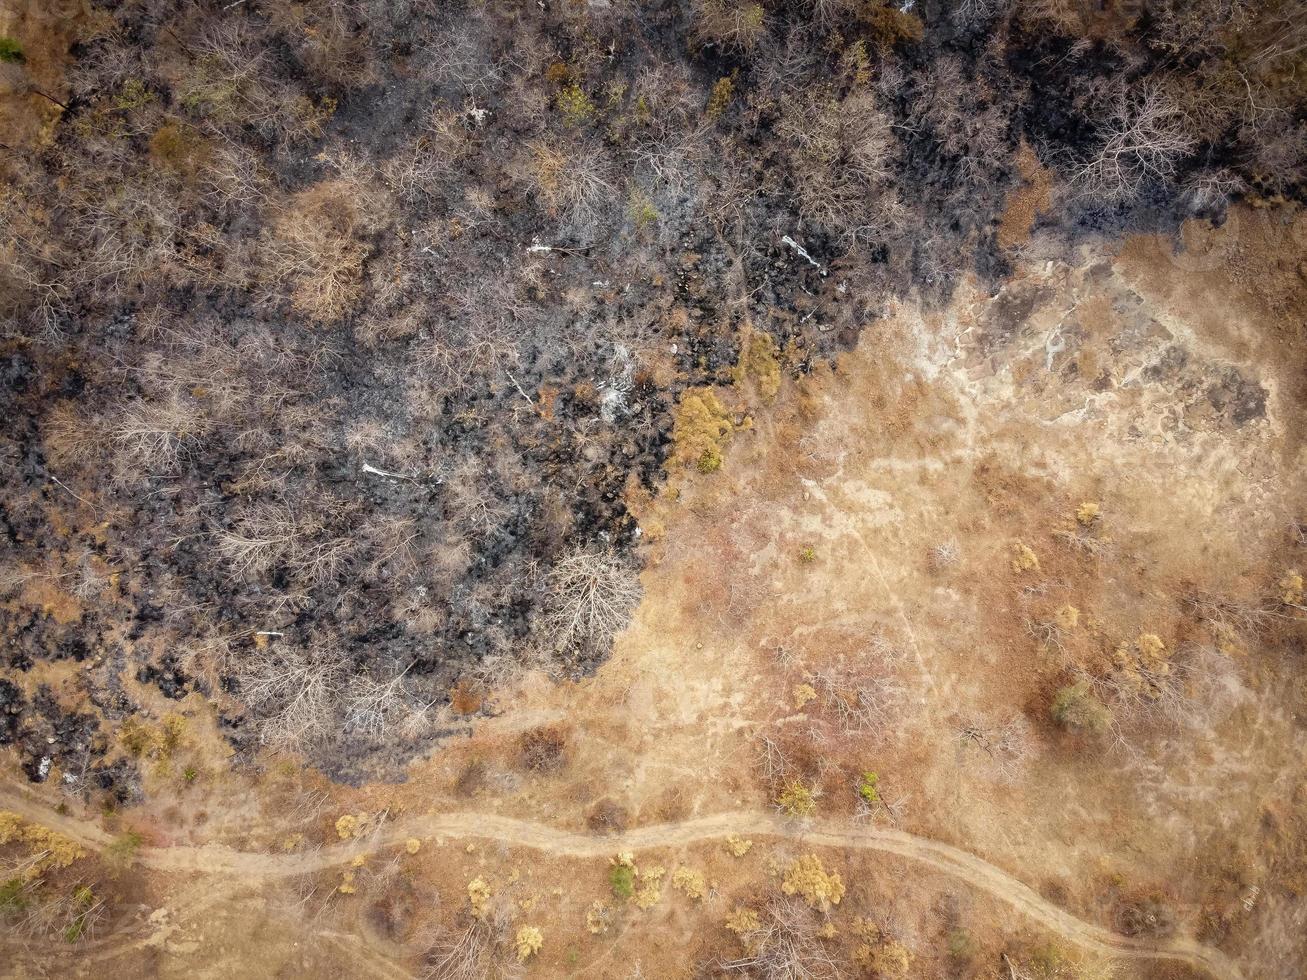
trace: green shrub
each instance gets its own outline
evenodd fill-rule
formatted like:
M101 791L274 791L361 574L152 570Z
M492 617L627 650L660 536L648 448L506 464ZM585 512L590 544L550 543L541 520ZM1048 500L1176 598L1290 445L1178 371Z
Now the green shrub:
M947 949L950 959L963 963L969 963L975 956L975 943L972 936L965 928L955 928L948 933L947 940Z
M816 809L816 795L813 790L796 781L786 786L778 796L776 800L777 806L785 813L790 816L799 817L810 816Z
M868 771L862 774L858 789L858 793L861 799L869 805L877 803L881 799L878 788L878 773Z
M710 474L716 472L721 468L723 460L722 452L714 447L704 448L698 460L697 467L699 471L704 474Z
M633 222L637 228L642 230L658 221L660 215L648 198L641 191L637 190L632 193L629 205L629 211Z
M810 564L816 561L817 555L814 547L810 546L806 546L798 551L798 560L804 564Z
M0 62L7 63L23 63L26 59L18 40L8 36L0 36Z
M65 941L69 943L74 943L84 935L91 920L91 915L97 904L97 900L91 888L83 885L75 889L73 896L73 917L63 929L62 934Z
M122 85L117 95L112 102L112 107L117 110L128 111L140 108L154 101L156 97L154 93L150 92L143 81L137 78L129 78Z
M24 880L18 876L0 883L0 916L20 913L26 908L27 904Z
M749 383L765 401L771 401L779 389L781 381L781 367L772 338L764 332L754 332L742 345L739 359L732 371L732 380L738 386Z
M108 863L119 868L127 868L131 866L143 842L142 835L134 831L125 831L114 839L105 850L104 854Z
M579 125L589 120L596 113L596 108L593 102L585 92L576 83L572 83L559 91L556 97L556 104L564 119L570 125Z
M1068 729L1095 732L1105 731L1111 723L1111 712L1092 692L1090 682L1085 679L1059 689L1054 697L1050 710L1051 717L1059 725Z
M619 898L628 899L634 894L635 880L635 870L628 864L615 864L610 868L609 877L611 887L614 895Z

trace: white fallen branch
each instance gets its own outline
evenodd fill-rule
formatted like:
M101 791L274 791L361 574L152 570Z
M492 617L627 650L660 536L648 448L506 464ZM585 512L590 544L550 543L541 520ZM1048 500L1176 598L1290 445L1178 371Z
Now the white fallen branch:
M818 262L800 245L790 235L784 235L781 242L791 247L801 257L814 267L817 268L822 276L827 275L827 270Z
M408 480L412 478L406 475L389 472L373 466L365 462L362 467L362 472L366 474L375 475L390 478Z

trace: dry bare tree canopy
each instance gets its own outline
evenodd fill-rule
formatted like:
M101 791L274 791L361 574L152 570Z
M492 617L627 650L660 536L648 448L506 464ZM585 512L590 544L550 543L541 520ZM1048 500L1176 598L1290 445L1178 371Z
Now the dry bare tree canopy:
M1014 258L995 233L1006 201L1038 171L1059 190L1028 217L1072 240L1220 215L1231 195L1267 202L1302 199L1307 155L1300 5L1283 0L1158 3L1137 17L1125 5L1013 0L904 5L846 0L559 3L318 0L205 5L161 0L97 6L59 78L6 42L5 84L46 115L0 150L0 326L5 344L3 518L15 571L4 618L6 667L21 671L56 656L86 660L90 688L116 691L106 650L123 635L130 668L173 699L195 690L221 704L234 746L300 745L333 773L355 774L421 750L461 678L508 679L528 661L567 677L600 664L640 600L641 530L629 507L665 487L683 394L734 381L745 337L760 333L796 378L850 346L895 295L942 301L965 275L996 283ZM850 733L883 726L909 692L888 676L817 679L823 707ZM33 779L44 777L40 759L74 752L20 724L11 734ZM76 610L53 618L25 587L34 580L75 584ZM103 774L125 799L135 780L130 765ZM930 559L940 571L958 559L946 543ZM722 462L715 448L694 458L706 474ZM16 693L15 718L34 709Z

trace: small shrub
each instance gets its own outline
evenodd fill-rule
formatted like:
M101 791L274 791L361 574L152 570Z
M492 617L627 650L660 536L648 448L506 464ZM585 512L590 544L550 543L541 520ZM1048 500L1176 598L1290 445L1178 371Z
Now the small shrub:
M706 389L685 391L675 410L673 428L674 457L683 465L695 465L703 473L715 472L722 464L723 457L722 448L734 428L729 413L713 391Z
M804 564L811 564L816 561L817 555L813 546L806 546L798 551L798 560Z
M566 760L567 737L565 731L555 726L543 726L523 733L519 740L520 759L524 768L533 772L551 773L559 771L564 767Z
M25 62L25 56L19 43L16 39L8 36L0 36L0 63L7 63L20 64Z
M719 79L712 88L707 105L706 114L708 119L716 119L727 109L734 96L734 82L733 77L727 76Z
M855 85L865 85L871 80L872 76L871 60L864 40L858 40L843 52L840 58L840 66L849 82Z
M632 897L635 889L635 869L627 864L618 863L611 866L609 873L609 880L612 891L615 896L624 900Z
M862 774L858 788L858 795L866 804L871 805L877 803L881 799L878 788L878 782L879 778L877 773L868 771Z
M20 913L28 906L24 879L15 877L0 883L0 916L6 916Z
M611 799L605 798L597 802L587 817L587 826L596 833L615 834L623 832L627 827L629 816L626 809Z
M593 102L577 83L573 82L560 90L556 97L556 105L568 125L576 126L584 123L591 119L596 113L596 108Z
M1111 722L1111 712L1093 693L1089 680L1082 680L1059 689L1053 700L1050 711L1052 719L1063 728L1099 733L1106 730Z
M721 450L711 447L703 450L697 462L697 468L699 472L706 475L718 471L721 467L723 460Z
M545 72L545 80L550 83L561 86L573 82L574 74L571 68L564 61L555 61L549 65Z
M867 26L875 46L884 51L903 43L916 43L921 41L924 36L924 24L916 15L904 11L894 6L869 4L860 16Z
M157 732L150 726L136 717L129 717L123 721L119 729L118 738L124 749L134 758L138 758L152 751L156 747Z
M637 190L631 196L629 207L631 219L638 229L642 230L657 222L660 216L658 211L644 194Z
M134 862L137 854L143 843L143 838L140 833L133 831L126 831L114 838L105 850L104 855L106 860L110 865L120 869L129 868Z
M152 136L149 145L152 158L162 166L180 173L192 172L195 168L206 165L210 155L208 146L198 132L187 126L171 121L163 124Z
M813 790L796 781L787 785L776 798L776 804L781 811L790 816L797 817L810 816L816 809L816 795Z
M955 928L948 933L947 940L947 950L949 958L960 963L968 963L976 956L976 945L974 939L966 929L960 928Z
M732 0L696 0L693 5L695 17L695 33L701 44L715 44L728 51L749 52L756 46L765 34L765 15L762 6L756 3L739 3Z

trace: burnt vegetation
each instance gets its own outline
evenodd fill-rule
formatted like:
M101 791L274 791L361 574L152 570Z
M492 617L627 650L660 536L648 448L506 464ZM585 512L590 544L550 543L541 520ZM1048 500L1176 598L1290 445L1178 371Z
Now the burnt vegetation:
M1269 204L1302 198L1306 149L1302 6L1290 0L1206 0L1133 6L1048 0L964 0L891 6L871 0L476 3L393 0L221 3L102 2L72 57L64 111L44 144L0 150L0 313L4 325L3 668L13 674L49 659L76 659L91 700L110 724L134 711L124 673L180 698L193 689L216 701L236 747L296 745L338 776L402 760L438 736L451 689L465 677L491 685L525 662L577 674L601 661L638 598L638 528L627 508L633 495L656 493L670 463L674 405L685 388L729 382L746 329L768 332L792 376L854 341L895 293L940 299L968 272L992 281L1020 247L995 242L1003 204L1024 179L1019 154L1056 176L1059 194L1038 219L1072 237L1219 215L1233 195ZM56 763L87 785L107 738L0 680L0 742L20 744L34 780Z

